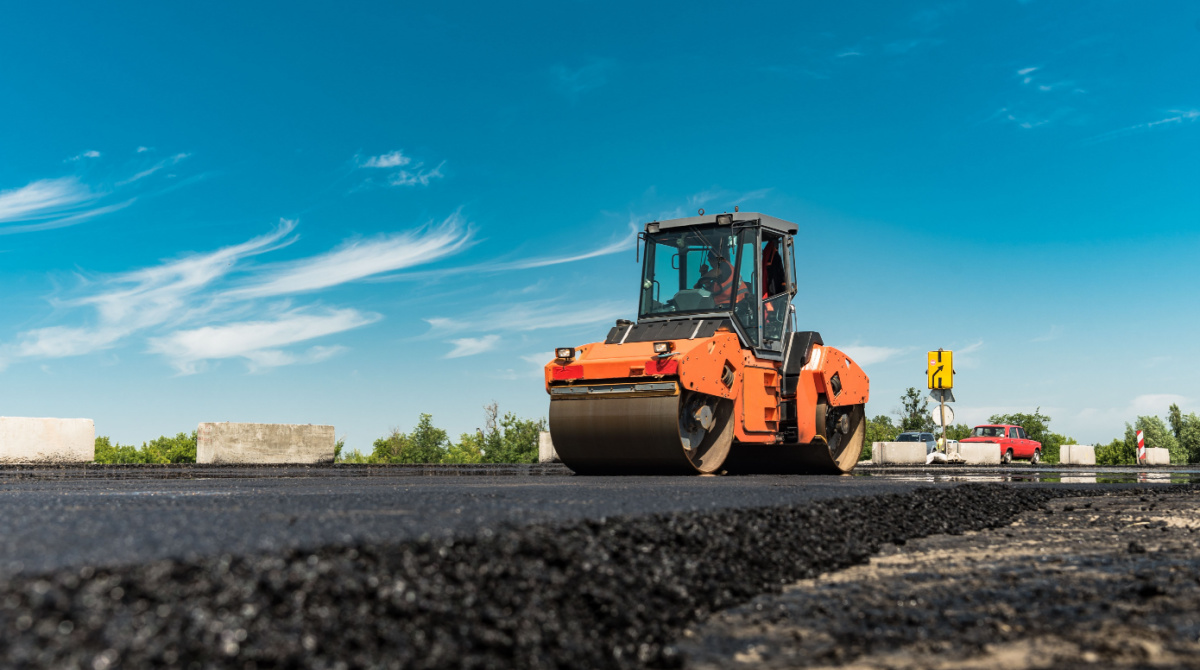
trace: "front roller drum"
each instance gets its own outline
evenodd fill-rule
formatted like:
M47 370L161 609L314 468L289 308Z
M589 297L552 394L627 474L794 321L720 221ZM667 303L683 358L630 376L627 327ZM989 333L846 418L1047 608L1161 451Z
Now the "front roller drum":
M732 401L693 392L684 392L671 395L646 396L551 398L549 417L550 430L555 449L562 461L577 474L709 474L719 470L729 452L733 440Z

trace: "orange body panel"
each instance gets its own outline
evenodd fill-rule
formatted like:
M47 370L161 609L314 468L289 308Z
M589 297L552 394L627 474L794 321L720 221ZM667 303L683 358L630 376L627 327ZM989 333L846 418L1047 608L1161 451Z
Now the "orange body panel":
M846 406L866 403L869 398L869 379L863 370L842 352L832 347L814 346L809 360L803 369L815 371L819 382L818 390L826 395L831 406ZM836 389L831 380L836 373L840 381L840 392Z
M674 354L663 358L655 355L652 341L620 344L593 343L576 348L576 359L568 361L555 360L546 365L544 371L547 391L553 383L568 384L589 381L622 381L678 379L682 388L734 400L735 440L744 443L776 443L782 440L780 429L782 392L781 363L757 358L752 351L742 348L735 332L720 331L709 338L673 340ZM816 436L816 410L819 395L825 395L832 406L866 404L869 393L869 381L862 369L838 349L816 345L801 372L796 391L798 437L800 442L811 442ZM835 373L840 381L840 393L831 392Z
M740 419L735 426L735 437L740 442L772 443L779 441L780 395L780 384L779 363L759 360L746 352L747 363L754 362L745 368L743 390L735 407L735 415Z

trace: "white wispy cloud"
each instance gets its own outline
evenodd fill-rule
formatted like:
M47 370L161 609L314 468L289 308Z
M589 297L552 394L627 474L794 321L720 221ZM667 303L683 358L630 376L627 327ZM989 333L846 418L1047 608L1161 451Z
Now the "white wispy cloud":
M978 367L978 362L975 354L984 347L984 342L982 339L963 347L953 350L954 354L954 365L956 369L970 369Z
M454 348L443 357L450 359L475 355L493 350L496 346L501 336L493 334L475 338L463 338L451 340Z
M543 353L525 355L521 355L521 359L540 368L544 367L548 363L555 358L555 351L548 351Z
M60 301L62 307L90 307L96 311L93 325L73 327L58 326L29 330L20 334L15 350L17 356L29 358L59 358L80 355L107 348L138 332L178 320L195 307L193 298L217 279L231 271L239 260L276 249L291 242L285 238L293 229L296 222L283 220L274 231L241 244L230 246L208 254L194 254L152 267L121 274L101 281L99 291L85 297Z
M1021 112L1005 107L997 111L991 118L998 119L1012 123L1023 129L1029 130L1050 123L1051 119L1047 117L1034 115Z
M411 163L412 159L399 150L395 150L381 155L369 157L364 161L360 162L360 166L368 168L392 168L405 166Z
M480 267L480 271L501 271L531 269L569 263L618 253L632 249L636 243L637 239L638 229L631 224L629 233L624 237L609 244L587 251L556 256L549 256L537 257L502 263L488 264Z
M207 361L235 358L244 360L252 370L324 360L344 350L337 345L311 347L303 352L295 348L297 344L374 323L382 316L358 310L273 303L266 301L283 295L317 291L375 274L429 262L453 253L470 242L470 230L457 213L436 226L429 225L412 232L349 241L326 253L286 263L256 265L243 263L246 259L279 250L295 242L296 221L282 220L272 232L208 253L193 253L146 268L85 282L83 296L53 301L65 310L89 310L81 325L57 325L24 331L10 344L0 346L0 361L78 356L118 346L138 337L149 344L149 351L165 356L180 373L189 374L200 371ZM240 284L229 287L240 276Z
M422 169L419 165L414 167L414 171L402 170L389 176L388 180L388 184L392 186L427 186L431 181L444 177L440 169L445 165L444 161L437 166L428 170Z
M138 172L126 179L116 182L117 187L124 186L141 180L152 175L166 167L175 165L192 155L188 153L178 153L170 158L159 162L145 169Z
M763 198L769 194L772 189L766 188L743 192L738 192L720 188L705 189L689 196L687 200L689 209L693 209L717 200L724 200L730 207Z
M842 348L842 351L854 361L861 366L866 366L885 362L905 352L909 349L876 346L860 345L852 345Z
M166 336L150 339L150 350L168 357L181 374L192 374L197 372L199 364L206 361L234 358L248 359L252 368L275 367L305 361L323 360L339 352L339 348L319 347L310 349L304 358L282 350L282 347L361 327L378 321L382 316L353 309L330 309L320 313L309 313L299 310L290 311L270 320L248 321L176 331Z
M1125 415L1143 416L1141 415L1153 416L1166 415L1168 409L1171 404L1184 404L1188 403L1188 398L1175 394L1144 394L1135 397L1130 403L1129 410Z
M608 59L597 59L581 67L572 69L562 65L555 66L551 71L555 79L556 85L562 93L572 100L576 99L584 93L601 87L607 83L608 76L615 66L615 61Z
M129 206L137 200L138 189L127 185L152 175L164 166L173 165L190 155L185 153L180 153L148 169L143 169L129 178L100 182L106 185L89 185L76 176L69 176L36 180L22 187L0 190L0 235L35 232L75 225L99 216L117 211ZM99 157L99 152L89 151L75 157L79 159Z
M865 55L861 51L853 49L841 52L835 55L835 58L859 57Z
M617 301L604 301L582 308L556 301L532 301L512 305L502 308L482 311L462 317L429 317L424 320L431 326L425 337L445 337L462 332L485 333L525 333L545 330L562 329L595 324L629 316L629 304ZM477 336L450 340L456 346L447 357L455 357L474 354L489 350L499 341L499 335Z
M364 159L357 154L354 160L357 167L367 169L394 170L382 178L368 177L362 187L379 186L406 187L427 186L433 181L445 177L441 170L447 162L443 161L433 168L426 168L424 162L416 162L399 149L376 156L371 156Z
M81 153L66 160L66 162L74 162L86 159L93 159L101 157L101 152L94 150L89 150Z
M263 268L255 279L248 285L228 291L223 297L235 299L261 298L314 291L388 272L392 272L441 259L458 252L471 243L472 233L460 214L456 212L437 225L429 225L417 231L387 235L371 239L350 241L324 254L296 261Z
M45 179L32 182L24 187L0 191L0 224L15 222L43 220L62 216L69 213L77 212L79 207L92 202L102 195L94 192L75 177L64 177L55 179Z
M580 261L630 250L636 244L638 228L631 221L629 231L625 236L590 250L571 252L560 255L537 256L522 259L497 261L443 269L395 274L376 277L372 281L386 282L436 279L447 276L455 276L467 273L471 274L504 272L538 268Z
M555 301L534 301L514 304L499 309L485 310L462 318L446 317L430 317L424 320L431 325L430 335L437 335L464 331L489 332L525 332L555 328L565 328L613 320L630 314L630 306L627 302L610 300L596 303L582 308Z
M1062 334L1063 328L1059 325L1052 325L1046 334L1036 337L1031 340L1033 342L1043 342L1055 340Z
M1192 109L1188 110L1169 110L1170 116L1158 120L1134 125L1092 137L1086 142L1093 143L1106 141L1150 131L1181 127L1195 122L1200 119L1200 109Z

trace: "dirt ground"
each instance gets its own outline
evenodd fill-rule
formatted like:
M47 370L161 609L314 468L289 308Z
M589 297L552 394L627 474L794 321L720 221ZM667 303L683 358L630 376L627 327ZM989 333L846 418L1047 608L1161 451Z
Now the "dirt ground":
M930 537L887 547L865 564L797 583L781 592L720 613L686 630L677 646L690 668L770 667L937 668L1200 667L1200 495L1144 493L1087 498L1058 499L1000 529Z

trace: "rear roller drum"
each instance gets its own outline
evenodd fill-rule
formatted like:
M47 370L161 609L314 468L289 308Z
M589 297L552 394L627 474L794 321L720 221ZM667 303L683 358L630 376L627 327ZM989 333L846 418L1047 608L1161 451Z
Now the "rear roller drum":
M849 473L858 462L865 442L865 405L857 405L837 407L828 405L822 396L817 406L817 434L825 438L828 446L828 455L832 462L831 465L843 473Z
M856 466L865 440L865 406L830 407L822 396L816 407L816 435L811 442L800 444L736 444L726 463L726 468L732 474L846 474Z

